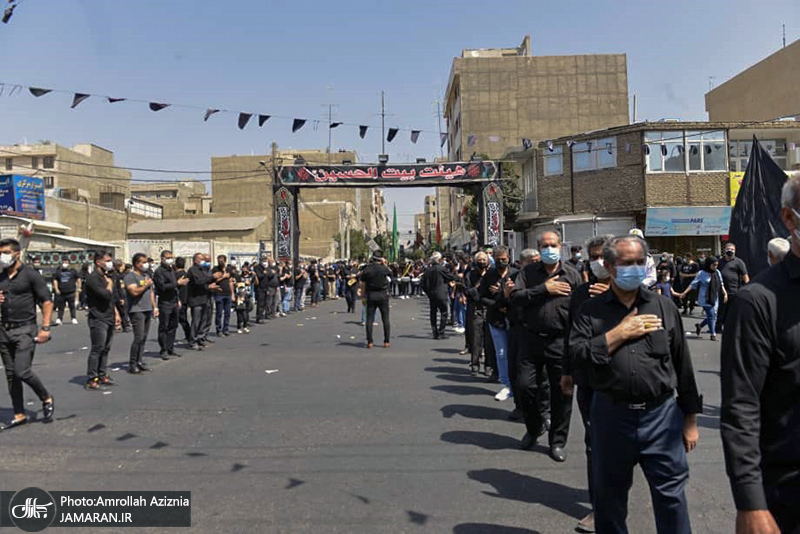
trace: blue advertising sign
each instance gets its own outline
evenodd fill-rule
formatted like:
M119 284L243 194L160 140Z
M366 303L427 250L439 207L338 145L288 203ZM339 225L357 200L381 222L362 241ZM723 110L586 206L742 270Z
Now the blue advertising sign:
M647 214L645 232L645 237L658 236L696 236L705 235L710 236L725 235L729 233L730 220L732 208L728 206L720 206L718 207L703 207L647 208Z
M44 181L42 178L18 175L1 175L0 180L0 212L8 214L22 216L43 221L45 217Z

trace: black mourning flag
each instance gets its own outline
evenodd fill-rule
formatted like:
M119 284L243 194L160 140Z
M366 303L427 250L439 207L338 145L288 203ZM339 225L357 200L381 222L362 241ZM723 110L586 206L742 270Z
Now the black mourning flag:
M149 102L149 109L154 112L159 111L169 106L171 104L153 102Z
M212 115L217 113L221 110L217 109L210 108L208 109L207 109L204 115L204 122L207 122Z
M252 113L246 113L240 112L238 118L238 126L240 130L244 129L244 128L252 117Z
M34 87L29 87L29 91L33 96L38 97L44 96L52 91L51 89L38 88Z
M305 125L306 121L306 119L295 119L293 120L292 131L293 133L298 131L299 130Z
M360 125L359 128L359 134L360 138L364 139L366 135L368 128L368 126L364 125Z
M340 122L332 122L329 124L329 128L332 129L336 128L342 125L344 123Z
M270 115L259 114L258 117L258 127L262 127L266 121L270 119Z
M75 93L73 99L72 106L71 104L71 109L74 109L76 107L85 100L89 98L90 96L89 94L77 93Z
M126 100L126 98L119 98L109 97L107 98L109 103L114 103L121 102Z
M781 204L781 191L787 177L783 170L776 164L754 136L753 147L732 215L729 233L731 242L737 246L737 256L743 260L747 266L751 278L767 267L767 243L775 237L787 237L789 233L780 218Z
M387 142L392 142L397 134L399 130L398 128L389 128L389 130L387 136Z
M420 130L412 130L411 133L410 139L412 143L416 144L418 140L420 134Z

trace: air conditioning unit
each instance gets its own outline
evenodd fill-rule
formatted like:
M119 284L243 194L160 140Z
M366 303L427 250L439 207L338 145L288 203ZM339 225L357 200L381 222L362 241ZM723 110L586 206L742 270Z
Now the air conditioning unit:
M789 158L789 166L793 167L800 164L800 147L795 147L797 148L790 149L788 154Z

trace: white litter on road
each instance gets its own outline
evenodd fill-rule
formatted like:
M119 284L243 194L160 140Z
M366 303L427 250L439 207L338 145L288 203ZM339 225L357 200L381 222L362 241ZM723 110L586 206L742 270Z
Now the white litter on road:
M88 346L84 346L83 348L82 346L80 350L88 350L89 348Z
M303 323L299 323L295 326L301 327L305 325Z
M107 391L103 392L103 395L110 395L113 393L110 391Z
M74 351L69 351L64 353L67 355L73 355L74 353Z
M273 369L275 370L265 370L266 375L267 374L271 374L276 373L280 370L277 369Z
M338 339L342 338L340 337L342 336L337 334L336 337Z

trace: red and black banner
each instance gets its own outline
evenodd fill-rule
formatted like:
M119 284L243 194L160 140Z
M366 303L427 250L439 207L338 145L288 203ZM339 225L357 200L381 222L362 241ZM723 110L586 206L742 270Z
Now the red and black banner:
M503 213L502 190L499 183L491 183L484 187L483 192L483 207L482 211L483 219L483 238L484 244L494 247L502 244L503 226Z
M314 187L334 186L363 187L386 186L435 186L465 184L498 180L500 173L499 165L490 161L476 161L474 162L452 162L437 164L369 165L295 165L282 167L278 172L278 180L284 185Z
M275 193L274 206L275 211L274 216L275 239L274 252L274 257L279 261L293 261L296 252L295 237L297 233L295 203L294 195L285 187L279 187Z

